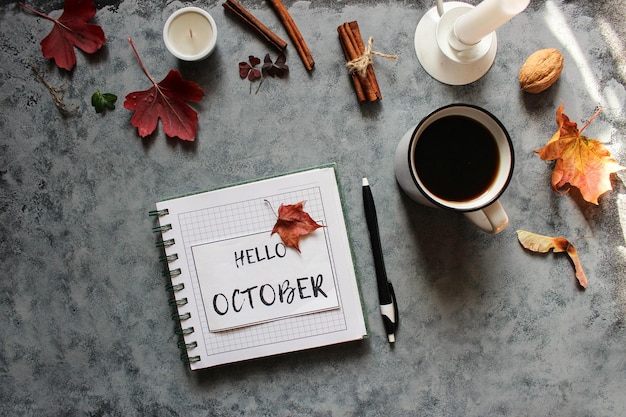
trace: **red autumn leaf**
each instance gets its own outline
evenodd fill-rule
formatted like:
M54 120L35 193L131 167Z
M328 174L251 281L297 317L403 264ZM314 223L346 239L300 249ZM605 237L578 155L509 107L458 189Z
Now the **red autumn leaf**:
M124 104L125 108L135 112L131 120L131 124L138 128L138 132L141 137L145 137L153 133L157 126L160 117L164 133L171 137L178 137L183 140L193 141L197 131L198 114L184 101L199 102L204 97L204 93L197 83L184 80L179 72L172 69L165 78L159 83L150 75L141 60L131 39L129 40L145 74L154 85L149 90L133 92L127 95Z
M583 128L579 131L575 122L571 122L563 112L564 106L562 105L557 109L556 116L558 130L544 148L535 151L542 160L557 160L552 177L552 185L555 190L560 191L568 184L578 188L585 200L597 205L599 196L612 189L610 178L610 174L623 169L601 142L582 135L583 131L599 113L600 109Z
M96 15L96 7L94 2L90 0L65 0L63 14L57 19L50 17L20 2L21 7L34 13L54 23L53 30L40 42L44 58L53 58L57 67L70 70L76 65L76 58L74 46L89 54L98 51L106 42L104 32L99 25L86 23Z
M562 237L549 237L522 230L517 230L518 239L524 248L535 252L546 253L552 249L555 253L566 252L574 264L575 269L575 273L580 285L585 289L589 283L585 274L576 249L568 240Z
M300 253L299 244L300 238L309 234L317 229L325 226L319 224L314 221L307 212L303 210L304 200L293 205L285 205L281 204L278 210L278 219L273 228L271 235L278 233L286 246L295 248Z

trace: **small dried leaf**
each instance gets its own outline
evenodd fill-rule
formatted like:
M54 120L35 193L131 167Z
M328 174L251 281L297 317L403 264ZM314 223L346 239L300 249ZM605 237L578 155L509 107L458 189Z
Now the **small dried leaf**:
M289 71L289 67L285 64L286 60L286 56L282 53L278 55L278 56L275 62L272 62L270 55L266 54L264 58L264 63L262 67L263 73L273 77L281 78L286 75Z
M249 56L249 62L239 62L239 74L242 79L246 78L251 82L261 78L261 71L255 67L261 62L259 58L253 56Z
M307 212L303 210L304 200L293 205L285 205L281 204L278 210L278 219L273 228L271 234L278 233L286 246L295 248L300 253L299 242L300 238L309 234L317 229L325 226L319 224L314 221Z
M240 62L239 65L239 74L241 79L247 78L249 72L251 68L249 64L246 62Z
M522 230L517 230L518 239L524 248L536 252L545 253L552 250L556 253L562 252L566 252L574 264L576 277L583 288L587 287L588 281L584 271L577 252L574 246L566 239L562 237L551 237L537 234Z
M254 67L260 64L261 61L260 58L250 55L249 58L250 65Z

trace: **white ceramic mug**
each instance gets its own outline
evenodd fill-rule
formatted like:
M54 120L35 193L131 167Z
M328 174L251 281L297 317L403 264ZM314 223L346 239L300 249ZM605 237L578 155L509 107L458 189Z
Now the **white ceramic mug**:
M481 229L489 233L498 233L508 225L509 219L499 199L511 179L514 163L514 153L510 136L500 121L484 109L469 104L452 104L435 110L404 135L397 147L394 162L396 179L403 190L411 199L427 206L443 208L462 213Z

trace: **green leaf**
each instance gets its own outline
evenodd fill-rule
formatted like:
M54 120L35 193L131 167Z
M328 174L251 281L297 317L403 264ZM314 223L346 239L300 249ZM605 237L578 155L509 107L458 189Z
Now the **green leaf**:
M98 89L93 94L91 98L91 103L94 107L97 113L103 112L106 108L113 109L115 108L115 103L117 99L117 96L111 93L101 93Z

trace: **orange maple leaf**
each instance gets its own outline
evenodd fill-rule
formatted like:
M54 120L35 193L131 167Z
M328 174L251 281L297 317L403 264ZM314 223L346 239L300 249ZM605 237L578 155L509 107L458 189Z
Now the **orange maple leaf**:
M612 189L610 178L610 174L623 169L601 142L582 135L584 130L599 113L602 109L598 110L590 120L579 131L575 122L571 122L567 115L563 113L564 105L560 105L556 113L556 119L558 130L543 148L535 151L542 160L557 160L552 177L552 187L559 192L568 192L570 188L564 188L566 184L578 188L585 200L597 205L599 196Z
M573 245L566 239L562 237L551 237L537 234L522 230L517 230L518 239L524 248L535 252L546 253L552 249L555 253L562 252L566 252L574 264L576 277L583 288L587 288L588 281L579 258L577 251Z
M303 210L304 201L291 205L285 205L281 204L278 210L278 219L273 228L271 235L278 233L286 247L293 247L300 253L299 242L300 238L311 233L317 229L324 226L317 223L312 219L308 213Z

